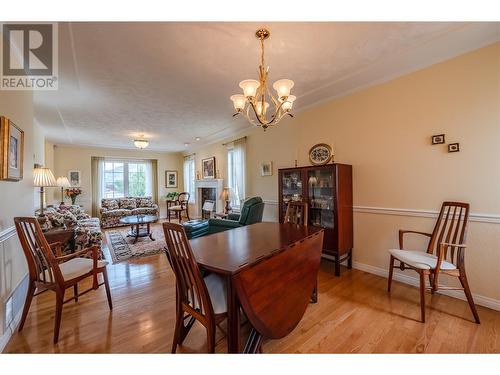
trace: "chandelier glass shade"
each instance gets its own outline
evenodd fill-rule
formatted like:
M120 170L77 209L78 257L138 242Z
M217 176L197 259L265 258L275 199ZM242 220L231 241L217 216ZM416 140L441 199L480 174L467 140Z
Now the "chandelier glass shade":
M269 68L265 66L264 55L264 40L270 37L270 32L265 29L258 29L255 36L260 40L261 46L261 59L258 71L259 80L249 79L244 80L239 83L239 87L243 90L243 94L235 94L230 97L236 112L232 117L243 114L251 124L262 127L265 131L270 126L277 124L285 115L293 116L291 112L296 97L290 94L295 82L289 79L281 79L274 82L272 86L275 91L274 96L267 84L267 79Z

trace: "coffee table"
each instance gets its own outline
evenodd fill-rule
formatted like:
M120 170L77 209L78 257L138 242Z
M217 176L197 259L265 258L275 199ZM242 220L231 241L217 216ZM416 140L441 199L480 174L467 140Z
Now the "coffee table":
M130 216L126 216L120 219L120 223L130 225L131 227L130 231L127 233L127 237L134 237L135 239L133 243L136 243L140 237L149 237L152 241L156 241L152 236L150 225L158 220L158 216L148 215L134 215Z

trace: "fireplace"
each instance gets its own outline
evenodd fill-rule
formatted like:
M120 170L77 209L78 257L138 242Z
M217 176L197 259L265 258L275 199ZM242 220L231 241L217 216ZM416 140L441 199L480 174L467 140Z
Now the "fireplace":
M201 217L203 204L206 199L215 201L215 208L214 212L218 212L222 211L225 203L220 200L220 196L223 188L223 179L201 179L195 181L196 197L196 204L195 206L196 210L195 217Z

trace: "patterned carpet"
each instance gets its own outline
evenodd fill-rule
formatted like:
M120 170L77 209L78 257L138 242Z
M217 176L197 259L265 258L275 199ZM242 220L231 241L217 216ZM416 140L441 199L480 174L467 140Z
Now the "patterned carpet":
M131 227L124 227L112 229L106 231L106 239L113 263L118 263L132 258L143 257L157 254L161 252L166 245L163 232L162 226L158 224L152 224L151 229L155 241L153 241L148 237L143 237L138 239L137 243L133 244L135 238L126 236Z

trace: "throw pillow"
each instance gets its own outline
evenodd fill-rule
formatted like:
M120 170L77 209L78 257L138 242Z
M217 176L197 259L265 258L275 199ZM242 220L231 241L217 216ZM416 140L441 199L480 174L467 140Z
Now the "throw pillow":
M145 198L137 198L137 207L140 208L146 208L153 207L153 203L152 198L148 197L143 197Z
M120 208L125 209L134 209L137 207L136 200L133 198L122 198L124 199L120 199L119 204Z

